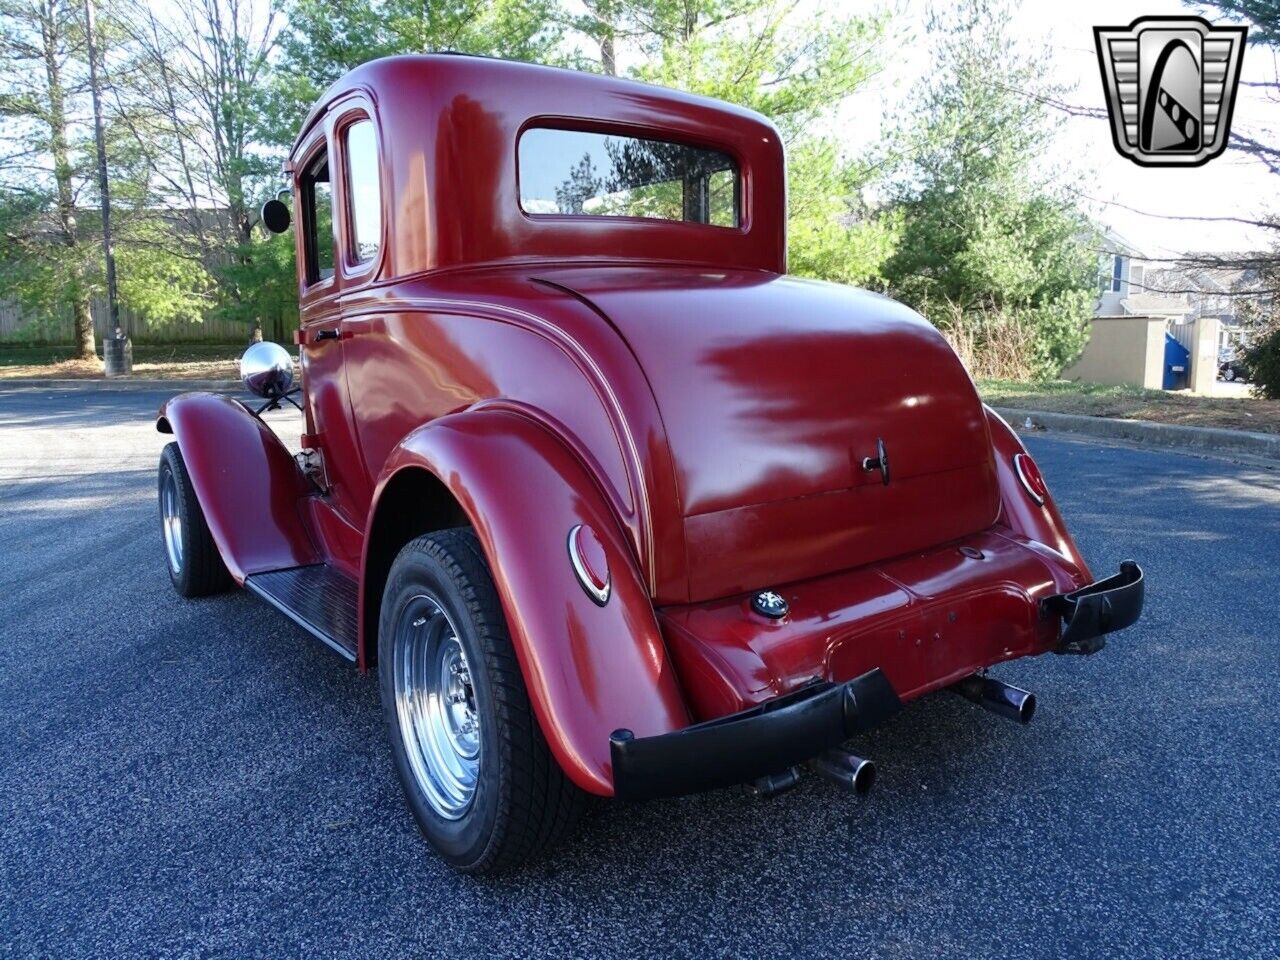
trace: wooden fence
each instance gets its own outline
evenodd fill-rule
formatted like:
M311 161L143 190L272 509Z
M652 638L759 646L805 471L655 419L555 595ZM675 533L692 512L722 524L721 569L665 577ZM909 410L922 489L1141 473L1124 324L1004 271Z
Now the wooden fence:
M250 338L251 328L247 324L221 317L211 316L200 322L174 323L152 328L140 317L127 309L121 309L121 321L135 343L245 342ZM11 302L0 300L0 345L37 344L71 344L74 340L74 325L69 311L65 319L54 322L32 323L24 315L19 306ZM289 342L297 325L296 307L273 305L264 309L260 318L266 338L281 342ZM105 301L96 298L91 302L96 338L99 342L108 332L108 313Z

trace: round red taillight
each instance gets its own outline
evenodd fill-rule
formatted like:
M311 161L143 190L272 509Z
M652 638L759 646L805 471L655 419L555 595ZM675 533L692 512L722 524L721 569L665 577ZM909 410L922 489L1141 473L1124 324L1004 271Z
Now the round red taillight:
M611 581L607 558L604 547L596 533L590 527L580 524L570 530L568 538L568 551L575 574L584 590L595 603L602 606L608 601L611 590Z
M1029 455L1019 453L1013 459L1015 470L1022 485L1028 494L1037 504L1042 506L1045 502L1048 495L1047 487L1040 471L1036 463Z

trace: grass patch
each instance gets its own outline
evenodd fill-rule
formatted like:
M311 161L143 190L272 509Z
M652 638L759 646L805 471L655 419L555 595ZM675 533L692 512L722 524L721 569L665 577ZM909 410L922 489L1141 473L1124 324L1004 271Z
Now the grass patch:
M1196 426L1218 427L1280 434L1280 402L1246 397L1208 397L1182 392L1151 390L1130 386L1111 386L1060 380L1028 383L999 380L978 381L979 393L992 406Z

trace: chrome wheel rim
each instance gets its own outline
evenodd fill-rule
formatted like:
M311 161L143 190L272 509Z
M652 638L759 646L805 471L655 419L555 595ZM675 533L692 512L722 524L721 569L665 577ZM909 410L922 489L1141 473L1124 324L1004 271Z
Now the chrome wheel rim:
M440 603L427 593L412 597L397 618L394 637L394 682L398 724L408 764L418 786L437 815L455 821L465 813L474 798L480 765L480 728L470 667L456 628Z
M164 540L171 570L175 574L181 573L183 558L183 542L182 538L183 526L175 478L171 471L166 471L162 485L160 498L161 502L161 515Z

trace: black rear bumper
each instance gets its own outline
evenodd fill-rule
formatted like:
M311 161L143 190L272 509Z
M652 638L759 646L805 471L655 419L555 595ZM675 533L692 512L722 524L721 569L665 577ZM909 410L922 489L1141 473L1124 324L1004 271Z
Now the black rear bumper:
M877 669L842 684L817 683L740 712L657 736L637 738L628 730L615 730L610 739L615 795L621 798L638 800L681 795L735 785L784 770L839 745L856 734L877 725L902 707L888 679Z
M1064 625L1056 652L1066 654L1089 654L1097 652L1105 645L1104 635L1128 627L1137 621L1143 609L1145 594L1144 573L1135 561L1122 561L1119 573L1072 592L1048 597L1041 602L1047 615L1063 617Z

